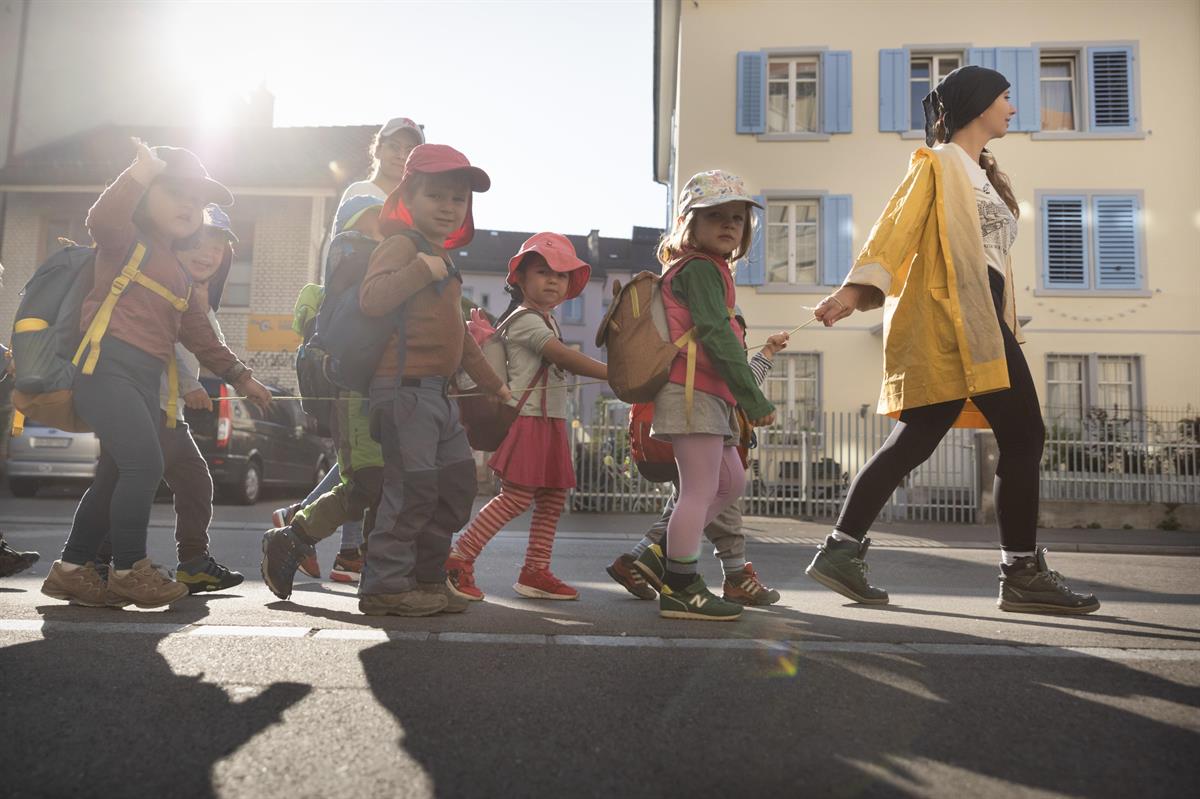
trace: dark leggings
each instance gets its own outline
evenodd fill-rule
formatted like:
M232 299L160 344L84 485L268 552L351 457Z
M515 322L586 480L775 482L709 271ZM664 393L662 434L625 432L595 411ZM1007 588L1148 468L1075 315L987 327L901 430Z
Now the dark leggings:
M102 450L116 468L98 468L96 477L78 505L62 560L81 565L94 560L108 530L111 536L114 568L130 569L135 562L146 557L147 529L154 496L162 477L164 466L158 431L162 423L158 392L164 364L145 352L109 336L103 340L100 358L92 375L76 375L73 398L78 415L96 432Z
M1007 324L1000 322L1011 388L970 398L991 424L1000 451L994 485L994 496L1002 549L1016 551L1035 550L1039 494L1039 474L1045 431L1035 386L1023 354ZM909 472L929 458L961 412L965 398L901 411L899 424L855 478L834 529L861 540L897 486ZM993 300L1000 318L1003 298L1003 278L989 268Z

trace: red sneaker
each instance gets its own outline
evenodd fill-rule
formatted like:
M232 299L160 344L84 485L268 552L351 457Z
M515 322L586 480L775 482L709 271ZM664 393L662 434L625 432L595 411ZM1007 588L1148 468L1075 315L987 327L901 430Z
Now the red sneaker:
M523 567L518 580L513 587L518 594L529 598L559 600L578 600L577 590L562 582L548 569L531 570Z
M451 554L447 559L444 567L447 574L446 585L454 594L472 601L483 601L485 594L475 585L474 574L474 563Z
M359 582L363 565L363 559L357 550L352 550L345 552L338 552L329 576L332 581L347 583L355 583Z
M315 552L301 561L298 565L299 571L311 578L320 579L321 575L320 567Z

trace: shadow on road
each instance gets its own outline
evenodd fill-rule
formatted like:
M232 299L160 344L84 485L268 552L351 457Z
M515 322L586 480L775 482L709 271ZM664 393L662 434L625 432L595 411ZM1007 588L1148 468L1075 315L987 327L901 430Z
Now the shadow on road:
M196 677L176 675L158 649L162 635L144 633L146 623L188 625L207 616L207 597L191 597L174 609L153 614L153 622L138 617L138 634L107 633L99 635L67 630L56 622L121 621L122 611L49 605L37 608L47 622L44 639L0 648L0 740L4 741L4 794L16 796L81 796L212 797L212 766L281 718L282 713L310 693L310 685L288 682L276 682L251 699L234 703L223 688Z

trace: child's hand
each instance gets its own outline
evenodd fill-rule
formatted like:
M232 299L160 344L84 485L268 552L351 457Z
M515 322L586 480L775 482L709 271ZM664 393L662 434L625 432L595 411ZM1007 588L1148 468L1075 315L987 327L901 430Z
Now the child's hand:
M790 334L782 331L768 337L766 344L761 348L761 354L768 359L772 359L776 353L785 349L790 339Z
M501 386L499 390L496 393L502 402L506 404L512 401L513 397L512 393L509 387L506 384Z
M248 376L238 382L235 387L245 396L259 408L265 410L270 405L272 398L270 391L262 384L254 378Z
M199 388L185 394L183 398L186 407L193 410L198 410L211 411L213 408L211 397L207 394L206 388Z
M449 274L448 267L444 259L438 256L430 255L423 253L419 253L418 257L424 261L431 273L434 283L446 278Z
M131 137L131 141L135 145L136 153L135 167L138 173L138 177L148 183L150 181L165 169L167 163L156 156L145 142L135 137Z

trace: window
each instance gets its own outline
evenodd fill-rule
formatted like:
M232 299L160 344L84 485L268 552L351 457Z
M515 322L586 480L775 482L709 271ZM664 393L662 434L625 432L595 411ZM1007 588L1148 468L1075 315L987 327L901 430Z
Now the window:
M934 88L952 71L962 65L962 53L948 54L927 54L913 53L910 60L910 127L915 130L924 128L924 111L922 103L925 96Z
M580 296L566 301L561 306L562 310L561 317L564 323L571 324L583 324L583 298Z
M1140 196L1081 192L1081 194L1041 194L1042 288L1047 289L1110 291L1141 291L1145 289L1144 270L1142 266Z
M768 374L763 388L766 396L775 406L781 422L786 418L804 427L814 428L818 425L820 410L820 356L815 353L781 353L776 355L772 369Z
M239 215L231 219L235 235L239 238L234 247L234 257L222 296L221 307L250 307L253 272L253 258L255 225L253 219Z
M1042 54L1040 62L1041 113L1041 130L1046 131L1059 130L1072 131L1077 130L1078 112L1077 56L1070 54Z
M818 238L819 206L818 198L792 201L771 201L767 207L766 256L766 279L770 283L816 285L818 281L818 260L819 242Z
M474 287L470 286L462 286L462 296L472 301L474 300L475 291Z
M1047 390L1046 415L1051 424L1066 429L1079 429L1085 416L1093 409L1102 410L1114 416L1123 417L1141 408L1140 355L1062 354L1047 355Z
M792 59L772 59L768 62L767 115L767 133L803 133L818 132L818 58L814 56Z
M786 50L739 51L737 59L736 133L765 134L781 139L809 138L824 139L826 134L850 133L852 129L852 68L850 51L819 50L814 52Z

